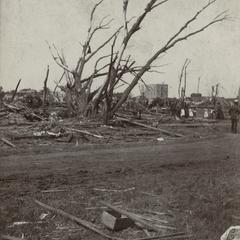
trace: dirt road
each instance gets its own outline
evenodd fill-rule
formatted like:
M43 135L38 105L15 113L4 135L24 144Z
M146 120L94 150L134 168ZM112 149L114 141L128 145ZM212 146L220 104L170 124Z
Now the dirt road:
M76 215L80 214L87 219L94 217L94 221L99 224L99 212L86 213L86 207L93 207L98 205L99 198L110 201L121 201L123 205L133 209L149 209L161 211L169 210L174 213L174 217L171 221L178 229L193 233L194 239L213 240L218 239L222 232L231 225L237 224L236 215L240 217L240 205L238 200L240 193L240 135L225 134L215 137L193 141L163 142L151 145L142 143L125 145L109 145L105 147L97 145L85 146L74 151L54 152L35 154L31 153L19 155L0 156L0 162L1 220L1 230L7 233L18 234L25 231L26 236L30 236L34 239L52 239L55 225L48 226L47 230L40 227L38 231L18 228L14 230L6 228L14 221L25 220L36 221L36 216L40 209L32 203L31 198L37 198L55 206L60 207ZM94 192L93 188L122 189L135 186L135 193L118 195ZM85 239L96 239L95 235L84 230L73 234L73 238L81 236ZM65 191L48 195L41 193L44 189L64 189ZM62 240L66 236L61 232Z

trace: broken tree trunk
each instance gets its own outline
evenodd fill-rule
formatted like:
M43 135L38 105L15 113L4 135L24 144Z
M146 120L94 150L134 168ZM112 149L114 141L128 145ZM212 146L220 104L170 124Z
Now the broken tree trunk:
M127 217L135 222L136 222L142 225L145 229L152 230L156 232L160 232L162 230L160 229L159 228L154 226L155 225L150 224L143 220L137 217L136 215L132 214L125 210L119 208L110 204L105 202L101 202L102 204L106 206L112 210L113 210L123 215L127 216Z
M20 84L21 80L20 78L17 84L14 92L12 97L11 102L13 102L17 92L19 86Z
M129 120L121 117L117 117L117 119L123 121L139 126L143 127L156 131L158 131L167 135L175 137L183 137L183 135L170 132L166 130L158 128L156 128L140 123Z
M35 200L35 204L36 203L42 207L48 210L56 213L72 221L77 223L85 228L94 232L107 239L114 240L123 240L120 238L112 237L104 233L98 229L97 229L95 225L87 221L80 218L74 216L60 209L55 208L41 202L37 200Z
M48 64L46 76L44 82L44 87L43 91L44 89L43 96L43 107L45 111L47 96L47 84L49 73L49 66Z

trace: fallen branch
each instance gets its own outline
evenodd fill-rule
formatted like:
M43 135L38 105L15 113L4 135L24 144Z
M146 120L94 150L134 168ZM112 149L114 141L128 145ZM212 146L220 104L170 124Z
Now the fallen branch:
M140 123L129 120L121 117L117 117L118 120L123 121L139 126L143 127L156 131L158 131L167 135L177 137L183 137L183 135L182 134L178 134L170 132L166 130L158 128L156 128Z
M1 138L2 143L3 142L7 145L13 148L16 148L16 145L15 145L8 140L4 138Z
M137 223L141 224L145 229L151 230L156 232L160 232L161 230L160 228L153 226L155 225L150 224L143 220L137 217L136 215L129 212L125 210L119 208L110 204L105 202L101 202L102 204L106 206L112 210L113 210L121 214L126 216L130 219Z
M37 200L35 200L35 204L36 203L42 207L50 211L52 211L70 220L79 224L85 228L94 232L107 239L114 240L124 240L120 238L112 237L104 233L98 229L97 229L95 225L87 221L80 218L74 216L60 209L55 208L41 202Z
M93 134L85 130L74 129L72 128L67 128L67 130L81 133L87 135L95 137L101 139L105 138L104 137L100 135Z

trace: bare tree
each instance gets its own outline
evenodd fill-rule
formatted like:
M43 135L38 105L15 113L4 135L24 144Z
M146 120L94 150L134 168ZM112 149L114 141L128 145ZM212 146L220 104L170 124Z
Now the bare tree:
M162 55L166 53L173 48L179 43L184 41L200 33L210 27L227 19L227 10L219 14L206 24L189 32L186 33L192 23L195 22L202 13L211 6L215 4L218 0L211 0L205 5L191 18L160 48L156 51L154 55L147 59L143 66L137 66L134 60L126 51L129 43L132 38L141 28L142 23L151 12L172 0L149 0L144 10L137 18L129 20L127 16L128 11L129 0L123 0L123 25L114 31L103 43L94 48L91 43L93 38L97 32L102 31L109 28L112 21L109 17L103 17L100 21L98 25L94 25L94 18L97 8L101 5L104 0L100 0L94 7L90 15L90 25L87 33L87 37L82 47L82 52L77 62L76 67L72 70L68 67L64 57L57 49L54 45L49 47L54 60L64 71L67 78L67 82L68 94L70 95L69 100L74 107L77 114L86 116L93 112L97 113L101 105L105 123L108 122L125 102L133 89L140 81L144 83L143 76L146 72L152 71L159 72L154 68L153 63ZM83 77L84 69L91 59L95 62L93 71L91 75L87 77ZM114 91L122 84L127 86L119 100L113 99ZM100 77L105 77L103 84L97 90L93 91L92 86L93 82ZM102 49L110 44L110 50L108 55L102 54ZM127 74L133 76L132 80L128 82L124 79ZM120 40L120 31L124 31L124 38ZM121 47L116 43L121 41ZM102 57L95 58L98 54ZM103 65L102 63L108 61Z

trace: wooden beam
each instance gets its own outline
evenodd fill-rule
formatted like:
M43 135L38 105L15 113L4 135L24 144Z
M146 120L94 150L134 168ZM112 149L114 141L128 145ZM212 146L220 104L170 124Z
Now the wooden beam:
M123 121L139 126L150 129L156 131L163 133L170 136L179 137L184 137L182 136L184 135L180 134L173 133L163 129L152 127L141 123L135 122L125 118L119 117L117 117L117 119Z

